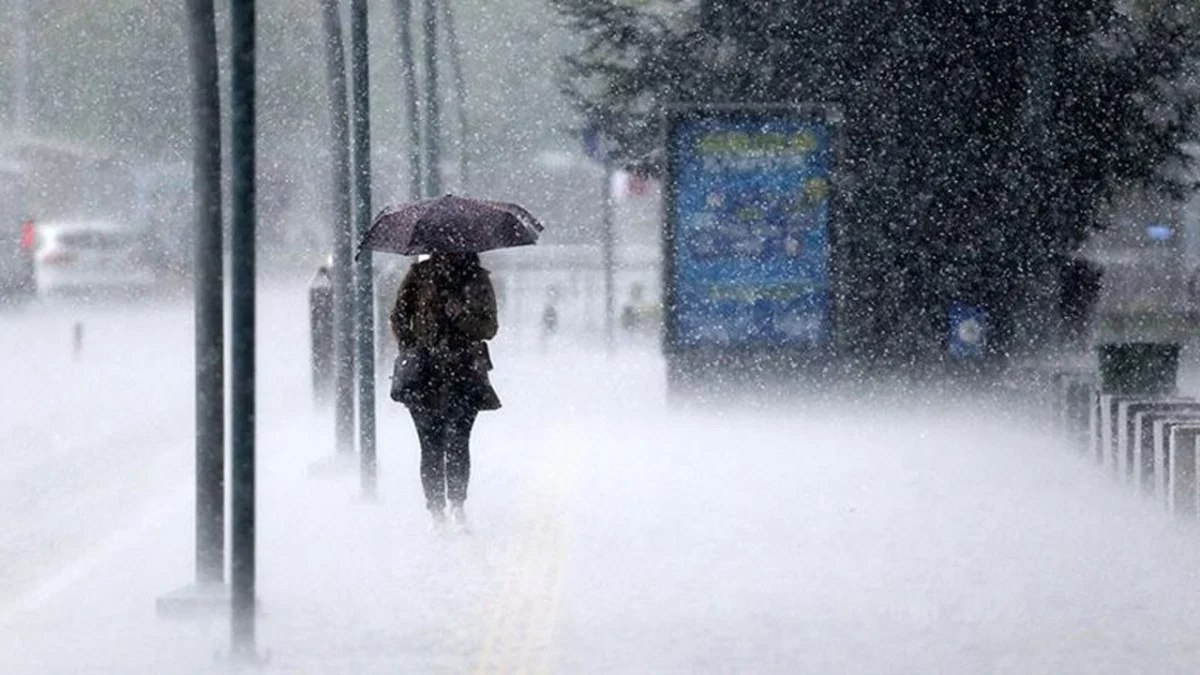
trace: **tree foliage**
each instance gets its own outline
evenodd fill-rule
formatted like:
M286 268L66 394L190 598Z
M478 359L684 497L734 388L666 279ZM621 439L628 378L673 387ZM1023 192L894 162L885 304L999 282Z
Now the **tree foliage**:
M658 171L658 115L672 102L816 102L837 104L845 114L840 262L847 275L846 315L852 343L871 351L911 356L935 352L945 329L943 307L954 299L983 304L992 314L1000 349L1031 343L1047 323L1056 270L1102 222L1106 204L1123 191L1143 188L1180 196L1195 188L1191 158L1180 149L1195 133L1198 96L1192 80L1200 44L1196 10L1180 3L1152 1L1120 6L1104 0L983 0L971 3L732 0L633 6L619 0L554 0L556 7L585 41L565 62L565 88L581 111L615 140L624 158L648 171Z

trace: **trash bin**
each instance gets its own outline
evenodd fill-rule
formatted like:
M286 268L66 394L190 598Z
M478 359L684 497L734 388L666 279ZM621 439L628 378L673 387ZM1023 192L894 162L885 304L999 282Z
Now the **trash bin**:
M1137 342L1102 344L1098 346L1099 368L1103 393L1126 395L1171 395L1175 393L1180 349L1180 345L1175 343Z
M318 405L328 403L332 398L334 379L333 306L333 289L329 266L321 265L309 284L309 297L312 385L314 402Z

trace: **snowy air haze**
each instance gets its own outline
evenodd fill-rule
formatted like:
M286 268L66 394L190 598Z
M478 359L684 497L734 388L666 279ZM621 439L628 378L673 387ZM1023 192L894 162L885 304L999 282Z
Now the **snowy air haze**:
M761 0L345 0L161 3L0 0L0 457L0 673L1183 673L1200 671L1200 328L1200 214L1195 206L1200 12L1168 1L893 3ZM415 257L349 249L383 209L447 193L521 205L544 226L537 244L483 252L500 330L486 343L501 409L480 411L471 439L466 519L430 511L411 411L392 400L394 302ZM220 100L221 220L205 212L193 33L212 10ZM249 7L256 11L256 216L245 218L242 61L232 54ZM356 52L368 16L371 184L356 183ZM221 448L216 480L199 449L216 438ZM256 283L251 323L244 318L247 270ZM373 289L355 296L347 282L370 277ZM219 547L207 567L202 554L215 531ZM238 371L250 346L256 371Z

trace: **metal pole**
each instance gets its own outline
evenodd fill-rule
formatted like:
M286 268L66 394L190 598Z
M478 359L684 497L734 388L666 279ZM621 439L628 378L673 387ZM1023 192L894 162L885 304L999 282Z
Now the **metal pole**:
M333 255L335 402L336 449L339 456L347 456L354 452L354 304L352 207L351 203L349 129L345 56L339 0L322 0L323 20L326 42L326 65L331 132L332 184L334 212Z
M255 243L256 227L255 140L255 0L231 0L231 77L232 121L231 128L232 185L231 262L232 300L232 425L232 532L232 607L231 636L234 658L253 658L255 648L256 538L255 482L256 374L255 351Z
M359 444L362 488L365 496L370 497L375 494L376 468L374 301L372 260L369 250L359 255L356 273L358 400L359 404ZM353 139L356 235L360 241L364 236L371 222L371 182L368 9L366 0L351 0L351 46L353 86Z
M421 148L421 122L419 108L419 93L411 28L412 6L411 0L396 0L394 6L405 98L408 119L409 141L408 153L410 177L409 200L419 200L422 195L424 176L423 160Z
M16 0L13 8L15 29L14 50L14 91L13 126L18 134L23 134L29 130L29 106L30 76L29 0Z
M460 188L464 193L469 193L470 178L469 173L469 144L470 128L467 110L467 88L461 53L461 45L457 32L453 4L448 0L442 3L447 41L450 52L455 89L455 100L459 129L459 146Z
M606 348L611 351L615 343L614 320L615 233L614 228L614 206L612 192L612 182L614 173L613 164L606 156L604 162L604 179L602 197L602 253L604 276L604 324Z
M440 157L440 107L438 92L437 0L425 0L423 21L424 31L426 88L425 97L426 129L425 133L426 155L425 165L426 173L426 197L437 197L441 194Z
M224 579L225 529L224 282L222 216L220 90L213 0L188 0L192 75L194 152L193 182L195 235L194 258L195 382L195 532L196 584L222 583Z

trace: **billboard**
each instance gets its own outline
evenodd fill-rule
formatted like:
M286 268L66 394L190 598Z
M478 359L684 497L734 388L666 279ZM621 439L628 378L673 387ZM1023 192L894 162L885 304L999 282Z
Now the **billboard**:
M667 348L814 348L828 346L832 339L830 248L830 206L835 126L821 108L691 108L678 110L667 120L667 182L665 251Z

